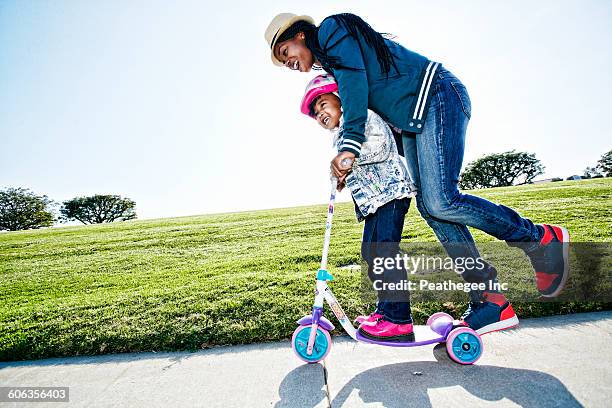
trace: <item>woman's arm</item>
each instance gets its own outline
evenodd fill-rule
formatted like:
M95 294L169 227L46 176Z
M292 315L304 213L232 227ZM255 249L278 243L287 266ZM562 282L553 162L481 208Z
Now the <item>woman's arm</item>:
M341 26L336 22L332 16L322 22L319 29L319 42L322 49L328 56L335 57L343 68L338 68L331 70L338 84L344 117L343 144L340 149L341 152L350 152L359 157L361 150L361 145L365 140L364 132L367 119L368 101L368 84L365 66L359 42L354 38Z

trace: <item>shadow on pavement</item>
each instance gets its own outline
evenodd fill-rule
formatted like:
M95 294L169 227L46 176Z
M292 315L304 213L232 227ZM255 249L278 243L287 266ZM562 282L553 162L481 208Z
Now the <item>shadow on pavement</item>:
M487 401L499 401L505 398L521 406L553 407L578 407L582 406L556 377L539 371L482 365L462 366L449 360L443 345L437 345L434 349L434 355L438 362L422 361L391 364L373 368L358 374L340 389L331 402L333 408L344 406L351 392L357 389L360 399L365 403L379 403L388 408L423 407L432 407L428 390L437 388L459 386L477 398ZM444 405L461 405L461 401L454 400L450 394ZM333 396L336 390L330 390ZM414 375L416 371L421 375Z
M304 364L294 369L284 378L279 387L279 397L282 399L276 403L274 408L293 408L297 407L310 408L314 407L327 400L327 396L324 384L320 381L323 376L323 366L319 364Z
M334 389L330 389L331 404L332 408L350 406L354 401L347 402L352 392L357 391L359 397L364 404L379 403L388 408L423 407L432 407L428 393L430 389L459 386L474 396L485 401L499 401L505 398L521 406L554 407L578 407L582 406L568 390L564 384L554 376L539 371L482 365L462 366L449 360L443 345L439 345L434 348L434 355L438 361L421 361L391 364L369 369L355 376L336 393ZM326 399L325 390L320 388L319 378L321 366L317 364L300 366L289 373L279 386L280 400L274 408L299 407L315 407ZM454 400L450 394L444 405L462 405L461 400Z

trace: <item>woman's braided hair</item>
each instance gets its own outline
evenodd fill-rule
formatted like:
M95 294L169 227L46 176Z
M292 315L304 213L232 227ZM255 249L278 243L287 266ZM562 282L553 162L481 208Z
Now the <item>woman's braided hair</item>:
M351 37L358 41L358 34L361 34L367 45L374 49L382 72L388 75L392 66L398 71L395 61L388 47L382 34L374 30L371 26L358 16L348 13L343 13L328 17L334 19L337 23L347 31ZM339 63L338 57L327 55L320 45L318 39L318 27L305 21L300 20L290 26L279 38L277 44L290 39L300 32L304 32L306 45L320 63L323 69L329 72L334 69L346 69L355 70L355 68L347 67Z

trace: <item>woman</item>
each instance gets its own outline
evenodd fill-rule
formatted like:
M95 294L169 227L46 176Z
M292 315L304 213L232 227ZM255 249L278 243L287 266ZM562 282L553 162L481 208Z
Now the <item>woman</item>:
M529 257L536 271L537 288L544 297L555 297L563 290L568 274L567 244L570 236L565 228L546 224L538 225L509 208L458 191L458 181L463 159L466 129L472 111L467 90L457 78L440 64L409 50L375 31L359 17L351 14L340 14L325 18L317 28L311 17L282 13L273 18L265 33L273 64L308 73L313 68L321 68L335 76L344 112L344 146L331 163L332 170L342 183L349 169L341 166L342 159L359 157L369 108L402 133L402 142L410 176L417 187L417 207L452 259L481 258L467 226L479 229L511 245L521 247ZM471 302L463 317L463 322L481 334L516 326L518 319L504 295L495 290L471 291ZM461 276L469 282L495 283L497 272L490 264L480 262L475 267L465 271ZM369 334L380 337L392 336L393 326L381 323L368 328Z

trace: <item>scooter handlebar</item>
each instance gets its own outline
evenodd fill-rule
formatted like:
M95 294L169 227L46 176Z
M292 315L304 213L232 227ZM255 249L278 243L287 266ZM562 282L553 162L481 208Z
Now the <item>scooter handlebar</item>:
M342 166L350 167L352 164L354 159L346 158L342 160L341 163Z
M348 167L352 166L353 162L353 160L349 158L346 158L341 161L341 165L344 167ZM337 188L338 183L338 179L334 176L332 174L331 180L334 187L335 188Z

